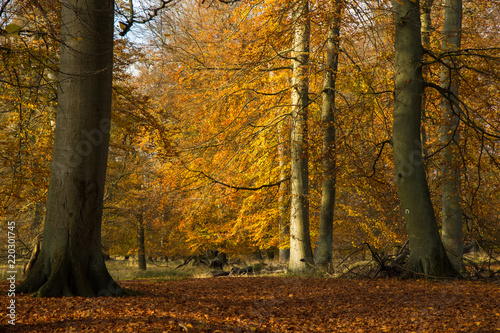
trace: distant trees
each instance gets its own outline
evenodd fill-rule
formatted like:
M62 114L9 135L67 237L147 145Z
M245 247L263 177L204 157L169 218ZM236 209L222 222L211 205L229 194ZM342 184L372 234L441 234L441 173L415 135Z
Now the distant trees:
M294 224L295 217L308 215L311 240L317 238L318 264L328 262L332 252L327 236L333 234L331 242L337 248L352 246L356 239L368 239L379 247L404 239L405 235L402 218L407 219L406 211L417 212L414 222L408 222L412 230L426 230L425 238L434 254L419 254L418 245L413 241L414 254L410 260L421 262L422 256L437 256L445 275L450 272L440 240L440 227L436 215L440 217L441 197L440 132L442 119L435 100L441 98L431 88L439 86L435 71L440 60L439 30L428 28L442 26L442 13L437 8L437 2L426 1L420 13L413 2L393 2L397 9L412 14L412 32L397 32L420 38L420 19L425 20L422 40L412 46L400 43L404 38L399 37L395 48L390 27L395 25L391 16L378 14L393 10L386 6L366 6L356 3L347 3L343 25L335 28L348 36L336 53L338 62L335 88L325 90L323 80L326 67L333 69L321 55L325 48L333 10L323 2L313 3L311 11L298 20L292 14L301 1L269 8L263 2L248 8L244 2L224 8L198 8L196 13L185 14L181 11L154 24L155 36L166 36L154 51L167 62L149 63L152 68L161 68L163 76L154 82L169 81L163 99L157 98L158 105L168 105L175 116L181 136L177 140L180 163L169 161L170 172L185 181L172 186L170 195L187 204L172 215L193 248L204 242L242 252L251 244L275 246L283 242L279 234L283 200L272 187L260 187L261 183L278 186L284 180L283 171L290 172L291 227L308 225L301 217L301 224ZM332 152L324 153L321 133L328 127L321 117L319 98L327 92L337 93L336 116L329 124L335 127L334 135L336 174L336 209L331 230L321 228L322 157L331 161ZM401 201L426 206L399 209L391 157L388 148L393 142L399 168L411 167L414 184L404 183L400 191L415 197ZM294 45L297 23L307 22L308 18L314 18L310 29L309 52L294 53L295 46L288 49L284 45ZM392 107L393 73L391 62L395 51L398 60L396 90L394 132L391 125L393 118L389 111ZM421 104L417 99L426 94L425 112L412 113L399 98L410 98L414 106ZM413 88L400 79L411 72L402 66L410 58L417 71L410 81ZM308 70L307 81L299 79L293 64ZM302 270L309 256L307 249L297 256ZM416 272L442 274L432 268L413 266ZM282 139L287 128L297 130L291 141ZM291 160L284 164L283 153L289 147ZM292 236L290 246L297 240L307 242L307 237ZM324 204L324 213L333 211L333 203ZM427 84L418 72L425 65ZM300 152L293 147L298 142L304 142ZM301 104L307 97L299 95L307 89L308 103ZM301 128L298 121L307 115L307 120ZM420 146L420 132L425 143L425 150ZM294 142L298 133L304 133L302 139ZM424 124L413 122L418 115ZM225 47L213 47L219 40ZM289 106L286 98L295 96ZM194 124L191 119L199 117L200 121ZM304 192L297 192L299 182ZM408 115L412 121L401 120ZM304 213L307 203L309 214ZM305 227L301 235L308 234Z
M28 223L18 223L19 233L25 237L36 236L41 230L43 217L45 213L45 197L49 175L50 153L52 148L53 124L55 120L57 57L57 45L54 33L58 26L58 4L42 2L45 7L44 11L23 1L5 1L0 8L0 125L2 129L0 137L0 171L3 180L0 185L0 214L4 220L24 221Z

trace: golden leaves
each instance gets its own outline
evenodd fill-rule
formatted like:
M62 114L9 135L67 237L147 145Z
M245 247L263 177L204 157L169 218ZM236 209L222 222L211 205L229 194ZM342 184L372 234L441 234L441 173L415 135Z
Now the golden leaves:
M392 279L376 280L338 280L310 278L274 277L248 277L244 278L209 278L162 282L144 280L120 282L120 286L140 292L140 296L127 299L108 297L88 299L79 297L38 299L23 295L16 295L18 303L27 305L18 308L17 325L28 325L35 331L57 330L82 331L91 329L109 332L183 331L196 332L200 331L223 332L231 331L282 332L422 332L487 331L495 328L500 316L498 312L500 295L499 289L493 284L462 281L448 282L404 281Z

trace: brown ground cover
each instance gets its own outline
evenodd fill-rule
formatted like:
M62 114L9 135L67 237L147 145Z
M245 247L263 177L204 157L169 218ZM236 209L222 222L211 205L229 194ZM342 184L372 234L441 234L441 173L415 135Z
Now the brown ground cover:
M5 292L7 285L2 281L0 331L25 332L358 332L500 332L500 284L496 282L445 281L405 281L396 279L358 280L285 277L225 277L220 278L203 278L161 282L150 280L122 281L119 285L141 292L138 296L114 298L109 297L91 298L54 298L38 299L23 295L16 295L16 326L7 325L6 306L8 298Z

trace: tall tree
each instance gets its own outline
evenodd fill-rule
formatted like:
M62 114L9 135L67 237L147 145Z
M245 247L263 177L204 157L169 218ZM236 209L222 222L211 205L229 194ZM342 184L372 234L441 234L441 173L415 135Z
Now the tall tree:
M404 216L410 244L410 255L407 267L409 276L417 276L421 274L428 276L446 276L455 274L440 238L428 187L423 163L420 133L422 93L424 88L422 76L422 52L419 2L410 0L393 0L392 4L394 12L395 36L395 89L394 94L393 147L397 187L402 209Z
M291 54L293 71L292 76L292 90L291 97L292 109L291 148L291 206L290 229L290 255L289 268L292 272L307 269L307 262L312 263L313 259L310 239L309 220L309 192L308 157L308 135L307 124L309 99L308 94L309 82L308 78L309 72L309 47L310 29L309 6L308 0L298 0L293 7L294 29L293 49Z
M432 8L434 0L421 0L421 32L422 45L424 49L430 49L430 37L432 30L432 21L431 16ZM421 127L421 135L423 155L426 156L427 154L427 132L425 124L427 111L426 112L427 96L428 95L424 94L422 96L422 111L421 116L422 120ZM422 73L425 80L427 77L427 71Z
M137 222L137 236L138 258L138 266L140 270L146 270L147 267L146 262L145 239L144 217L142 213L138 213L136 216Z
M322 153L322 172L323 176L321 206L319 236L316 263L321 266L332 266L332 250L333 226L335 199L335 136L335 88L338 63L340 28L340 23L342 8L342 0L334 0L328 24L329 25L326 46L326 54L325 75L322 94L323 96L321 111L322 133L323 138Z
M286 130L283 122L280 122L277 127L277 135L280 142L278 149L278 160L280 171L280 178L281 184L279 190L278 207L279 205L279 230L280 234L279 255L279 261L283 264L287 263L290 257L289 238L290 227L289 224L289 204L290 200L289 191L289 185L286 179L288 175L286 166L286 162L288 155L289 140L284 140L284 137L290 138L282 133Z
M44 240L40 254L33 268L18 289L19 292L35 292L39 296L93 296L117 294L122 291L115 283L106 268L101 251L101 225L104 185L108 152L111 109L113 52L113 20L114 0L63 0L61 16L61 43L57 117L46 216L44 228Z
M441 51L444 56L440 80L440 87L449 93L442 99L441 106L443 114L443 124L441 130L441 142L444 147L442 153L442 240L451 262L458 271L463 271L463 233L461 188L460 184L461 174L460 170L461 164L459 141L459 117L460 109L458 101L458 80L456 58L452 53L460 49L461 43L462 15L462 0L445 0L445 13L443 29L443 38Z

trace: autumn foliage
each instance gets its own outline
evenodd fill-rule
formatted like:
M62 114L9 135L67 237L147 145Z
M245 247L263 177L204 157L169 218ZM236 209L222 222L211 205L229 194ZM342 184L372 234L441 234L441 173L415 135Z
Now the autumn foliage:
M206 248L216 248L232 253L241 253L270 248L287 247L287 241L280 238L280 220L287 215L289 160L291 70L290 49L293 34L289 2L247 0L232 4L186 1L165 9L133 36L116 39L113 120L104 206L103 248L110 255L132 255L137 253L136 233L139 216L144 222L147 256L190 255ZM337 254L344 254L366 241L380 249L404 242L407 238L396 192L391 144L394 39L389 5L384 1L348 1L342 15L335 124L337 130L335 147L337 190L334 224L334 247ZM15 24L34 33L2 33L1 60L0 166L3 178L0 186L2 223L11 220L18 221L20 238L27 244L40 230L43 218L53 134L57 63L57 8L41 1L42 6L11 7L13 15L23 19ZM498 19L500 8L497 1L469 1L464 3L464 21L462 50L456 54L460 77L460 96L464 111L460 125L462 141L460 148L465 241L479 240L483 249L498 249L500 230L498 225L499 159L498 155L500 87L498 79L499 49ZM311 235L313 243L318 234L321 187L321 139L320 104L323 76L328 1L311 1L310 103L309 132ZM430 43L424 54L426 111L423 123L426 132L425 163L435 211L440 214L440 131L442 120L439 106L440 94L434 87L439 84L442 10L441 1L433 1ZM122 14L128 12L127 3L119 2ZM2 15L2 29L12 22Z

